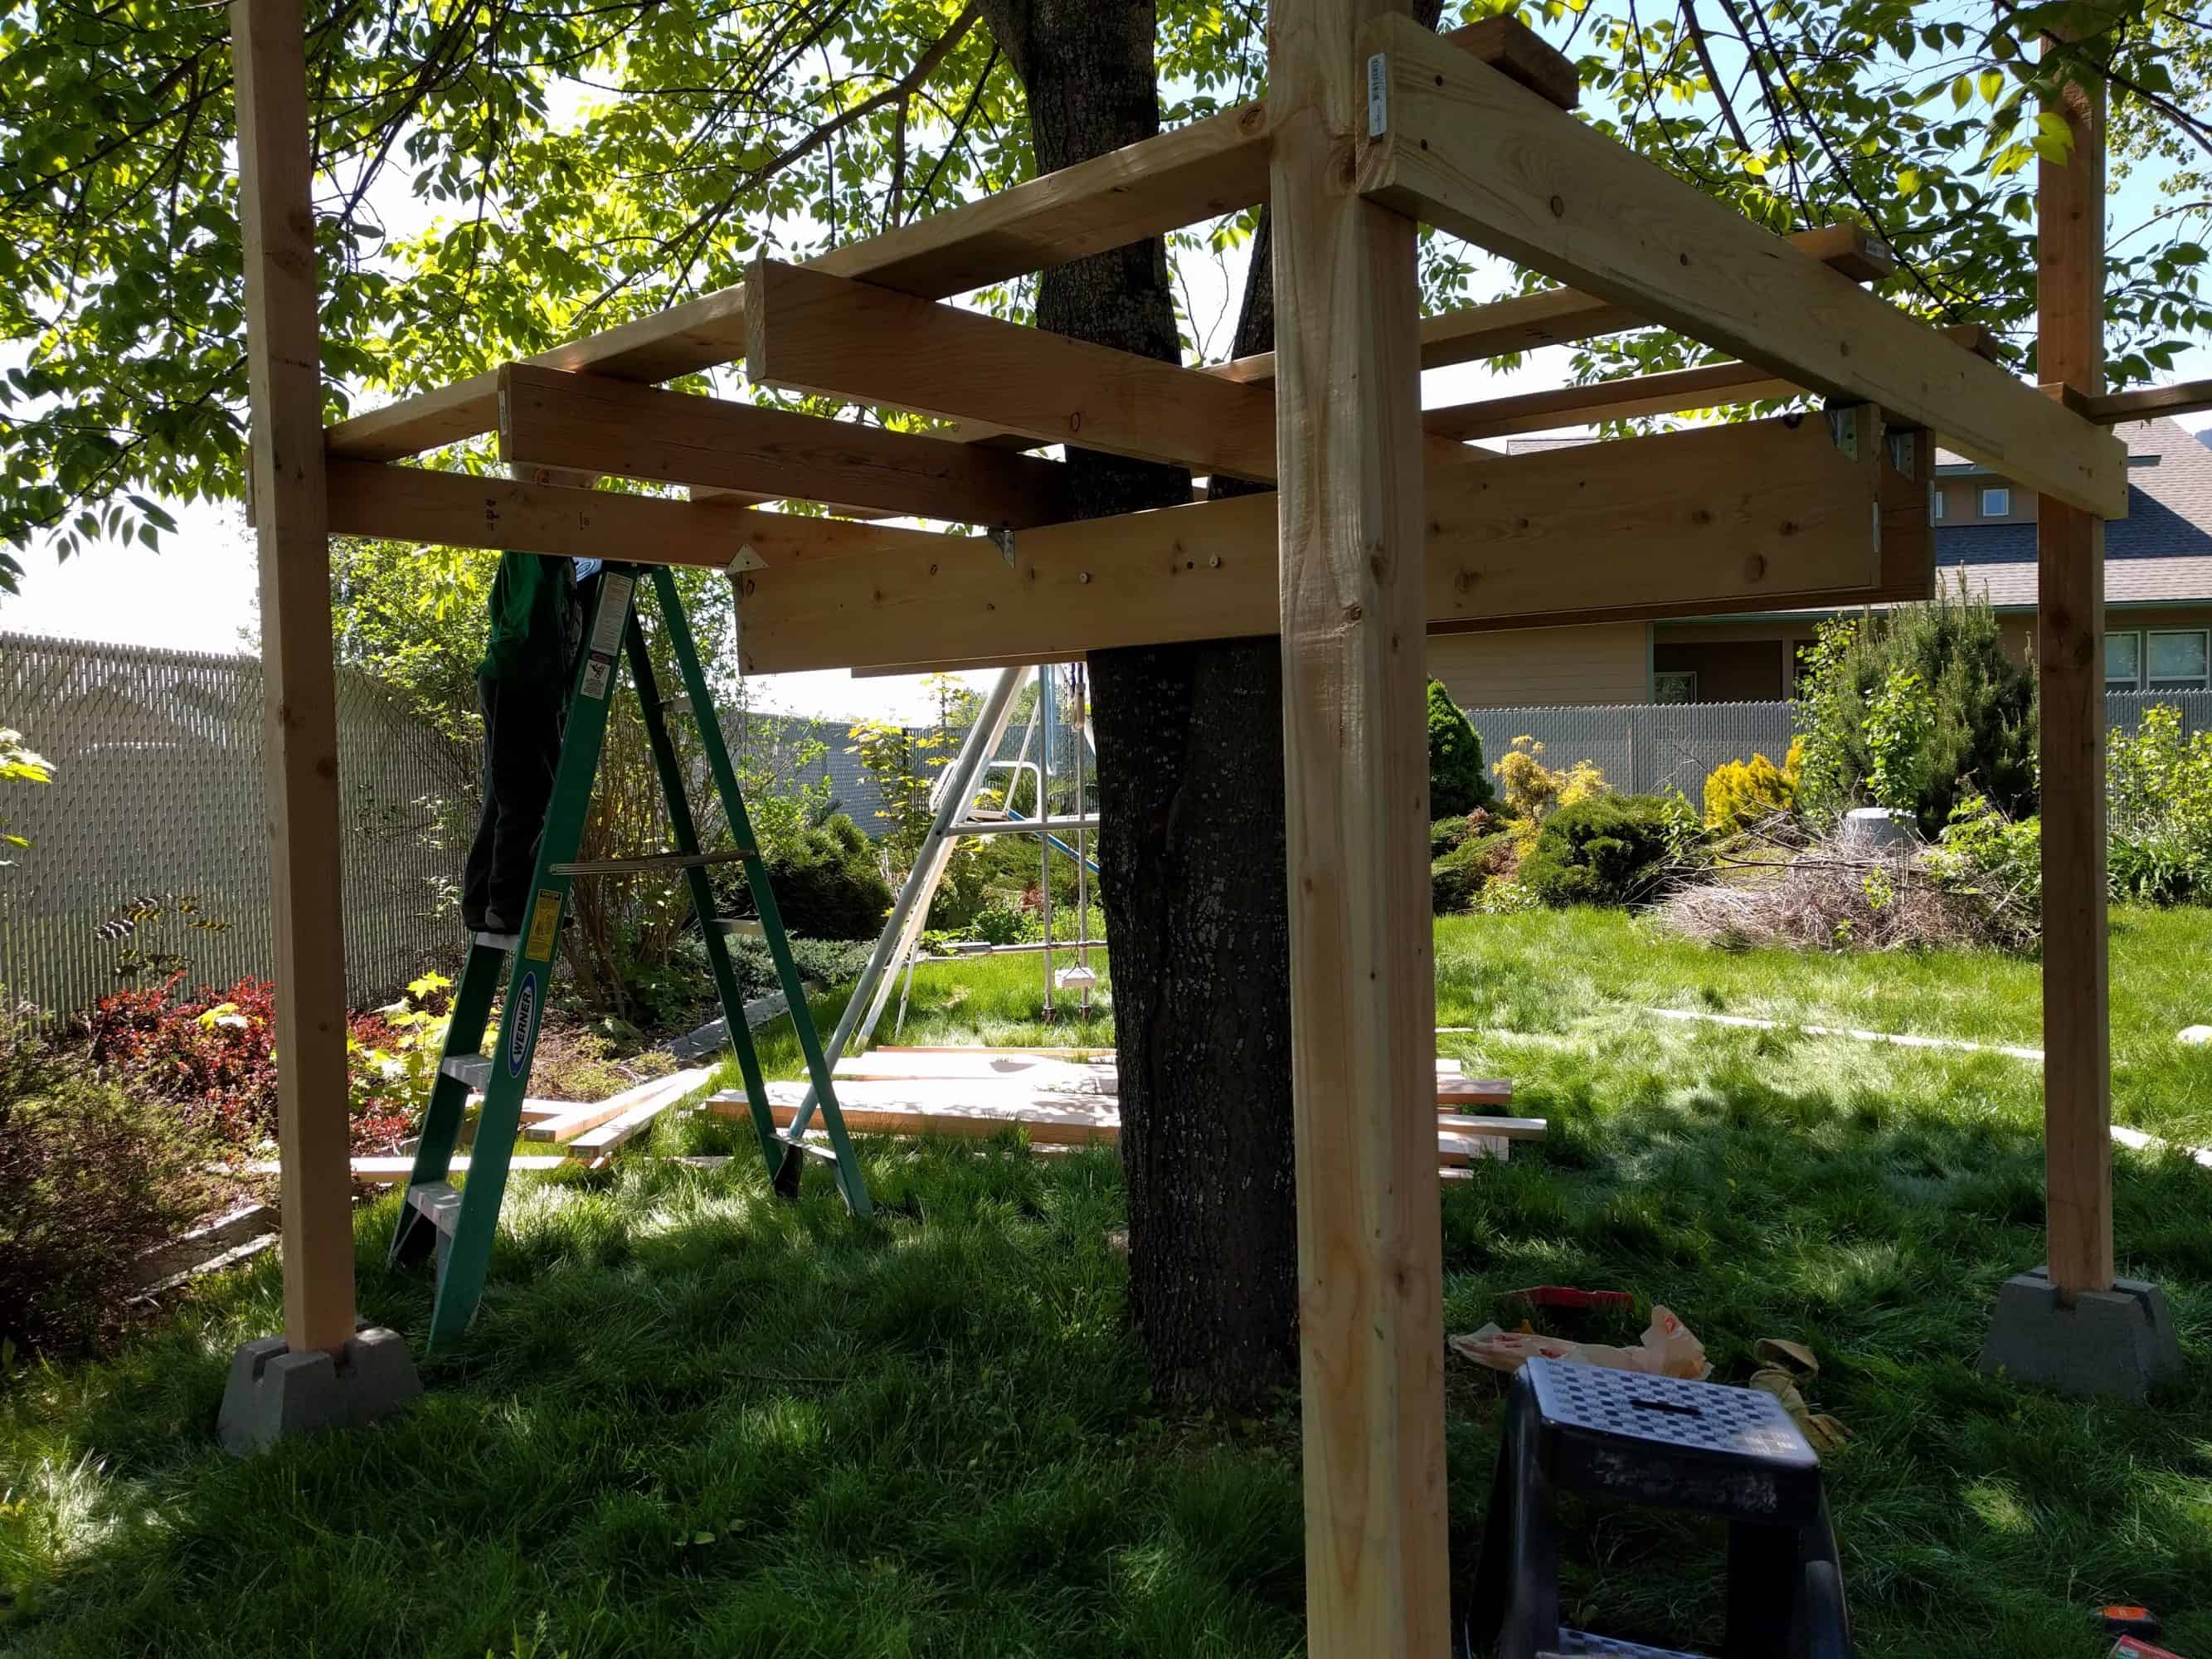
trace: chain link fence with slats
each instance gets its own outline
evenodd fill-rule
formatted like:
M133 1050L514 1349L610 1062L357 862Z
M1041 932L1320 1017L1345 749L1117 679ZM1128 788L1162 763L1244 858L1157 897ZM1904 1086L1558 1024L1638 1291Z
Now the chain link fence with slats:
M270 886L270 836L263 770L264 698L262 669L254 657L205 655L0 633L0 719L55 767L52 783L6 785L0 815L31 846L7 852L0 876L0 986L9 1002L27 1000L51 1012L76 1010L118 986L118 965L131 957L183 957L189 983L219 985L275 971ZM460 937L457 907L448 901L477 811L477 760L397 705L372 680L341 668L337 684L348 986L356 1006L385 1000L429 963L456 954Z
M1792 741L1791 706L1787 701L1729 703L1570 706L1474 708L1468 711L1482 739L1486 761L1494 763L1518 736L1528 735L1544 744L1546 763L1559 768L1586 758L1599 766L1613 788L1631 793L1653 793L1675 787L1697 802L1706 776L1720 764L1763 753L1779 765ZM2132 735L2148 708L2166 704L2179 709L2185 732L2212 727L2212 691L2114 692L2106 699L2111 726Z

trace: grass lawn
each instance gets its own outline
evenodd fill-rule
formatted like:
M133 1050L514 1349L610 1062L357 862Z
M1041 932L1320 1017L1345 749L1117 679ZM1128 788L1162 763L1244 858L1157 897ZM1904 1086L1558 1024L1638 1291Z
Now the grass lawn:
M817 1174L799 1205L777 1204L748 1158L714 1172L632 1158L609 1170L516 1184L483 1312L464 1346L425 1364L426 1402L384 1426L234 1463L208 1437L231 1346L277 1323L276 1274L258 1264L210 1285L110 1363L15 1372L0 1411L0 1649L34 1655L983 1655L1276 1656L1298 1650L1303 1595L1294 1401L1251 1423L1186 1417L1158 1409L1122 1325L1123 1267L1104 1238L1123 1214L1113 1155L863 1141L878 1219L854 1225ZM1485 1028L1439 1047L1516 1081L1523 1109L1553 1121L1546 1146L1443 1189L1448 1327L1492 1318L1496 1291L1543 1280L1635 1289L1640 1312L1589 1331L1632 1340L1649 1299L1667 1302L1708 1342L1719 1380L1741 1380L1759 1336L1799 1337L1823 1360L1811 1397L1856 1437L1826 1462L1864 1654L2053 1659L2101 1654L2086 1609L2119 1598L2159 1607L2179 1652L2212 1654L2212 1174L2176 1158L2117 1153L2122 1261L2168 1289L2197 1378L2145 1408L2074 1402L1978 1377L1971 1368L1999 1279L2039 1258L2041 1162L2035 1068L2002 1055L1906 1049L1638 1018L1639 1006L1668 1005L2034 1045L2034 969L1979 957L1865 960L1709 953L1598 914L1454 920L1438 927L1439 1021ZM2212 1013L2212 916L2128 913L2113 943L2122 1116L2161 1133L2212 1141L2212 1073L2170 1033ZM1716 1644L1717 1539L1665 1517L1580 1512L1566 1561L1571 1613L1595 1628L1675 1646ZM1018 958L923 970L904 1041L1105 1042L1109 1030L1034 1023L1037 965ZM1455 1358L1448 1363L1454 1564L1462 1589L1472 1571L1502 1382ZM412 1332L427 1322L427 1286L382 1270L391 1200L361 1218L364 1312ZM740 1147L742 1125L693 1119L664 1127L659 1149Z

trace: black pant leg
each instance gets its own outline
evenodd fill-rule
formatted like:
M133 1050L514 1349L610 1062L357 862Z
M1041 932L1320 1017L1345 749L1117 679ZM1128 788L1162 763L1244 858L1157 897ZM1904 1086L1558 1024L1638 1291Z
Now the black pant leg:
M488 732L488 754L497 802L497 815L489 861L488 908L510 928L522 927L558 762L562 732L562 696L558 685L510 683L497 688L498 720Z
M494 734L498 720L499 681L478 676L479 703L484 730L480 810L477 825L465 861L462 905L464 924L471 933L483 931L489 899L493 854L499 810L499 793L493 757L495 751Z

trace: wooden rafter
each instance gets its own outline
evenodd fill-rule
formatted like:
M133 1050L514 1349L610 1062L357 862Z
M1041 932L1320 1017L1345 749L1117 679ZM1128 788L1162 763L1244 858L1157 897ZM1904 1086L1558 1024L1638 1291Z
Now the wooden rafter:
M2082 397L2082 411L2087 419L2105 426L2140 420L2212 411L2212 379L2160 386L2144 386L2118 393Z
M1041 444L1062 442L1250 479L1272 479L1275 471L1274 398L1272 392L808 269L763 259L752 273L754 327L746 368L754 382L951 419L980 418Z
M1444 48L1407 18L1377 18L1363 38L1362 53L1382 55L1388 129L1363 146L1358 176L1364 193L1830 397L1876 404L1942 434L1948 444L2028 486L2106 517L2126 513L2125 452L2117 441L1982 359L1938 339L1915 320L1596 131L1571 119L1486 66Z
M333 460L327 465L330 532L434 545L612 558L642 563L739 569L812 560L958 549L971 538L854 521L761 512L730 502L681 501L546 483L465 475L421 467Z
M1423 620L1437 633L1803 605L1821 594L1846 603L1926 590L1926 477L1885 484L1872 411L1859 411L1855 458L1838 448L1826 416L1785 417L1519 457L1491 469L1431 468L1425 488ZM1018 535L1012 564L980 541L753 573L740 580L740 658L748 672L1065 660L1093 649L1273 633L1278 601L1276 497L1258 495L1045 527ZM1876 553L1875 511L1918 516L1920 538L1901 541L1895 567Z
M524 364L511 364L501 371L501 456L513 465L583 467L613 476L817 502L841 508L997 526L1027 527L1071 517L1063 465L997 449Z
M1649 326L1650 319L1573 289L1564 288L1513 296L1429 316L1420 325L1420 359L1424 369L1523 352ZM1875 282L1893 273L1895 263L1885 244L1863 227L1846 222L1790 234L1789 240L1808 255L1856 282ZM1266 352L1213 366L1209 371L1248 382L1273 380L1274 354Z

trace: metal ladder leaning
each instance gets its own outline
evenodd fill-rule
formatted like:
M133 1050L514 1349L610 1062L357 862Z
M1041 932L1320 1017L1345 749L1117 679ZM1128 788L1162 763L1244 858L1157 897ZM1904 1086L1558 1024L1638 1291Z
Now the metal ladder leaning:
M437 1257L436 1291L427 1352L458 1338L470 1325L483 1292L568 892L574 878L646 870L681 870L688 884L763 1155L779 1193L794 1197L806 1154L831 1162L839 1189L854 1214L867 1216L872 1206L836 1101L829 1062L814 1024L671 571L655 567L649 574L684 693L663 702L635 611L641 567L607 564L599 579L572 690L555 781L521 932L473 936L389 1256L395 1267ZM740 860L805 1061L828 1146L806 1140L802 1121L787 1135L777 1131L725 939L714 916L709 866ZM575 861L611 701L617 647L626 655L670 817L674 852L639 858ZM680 707L691 712L737 850L702 854L665 711ZM465 1181L456 1188L451 1167L470 1093L479 1087L483 1091ZM503 965L507 988L495 1043L487 1051L483 1041Z

